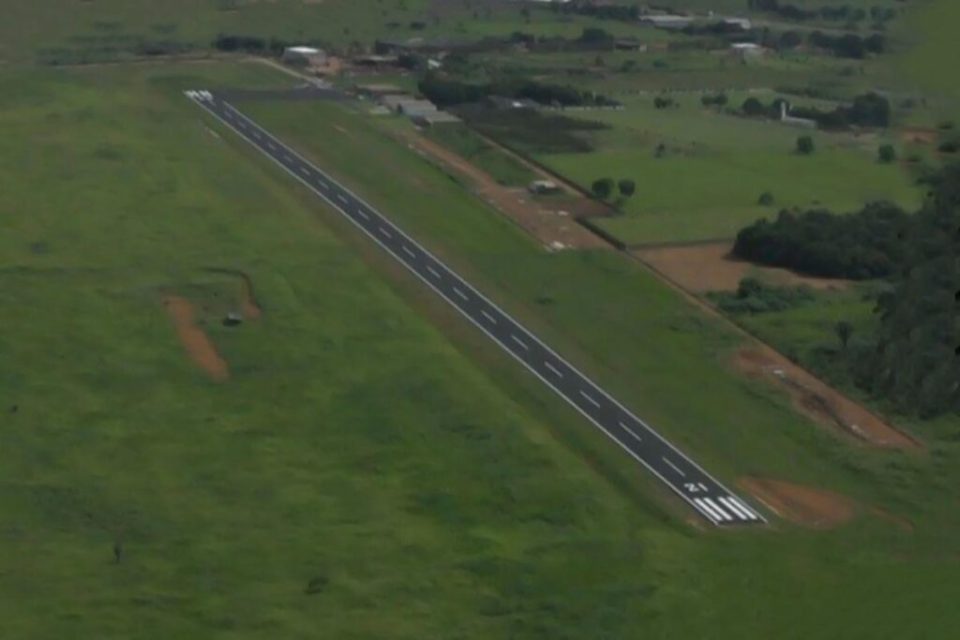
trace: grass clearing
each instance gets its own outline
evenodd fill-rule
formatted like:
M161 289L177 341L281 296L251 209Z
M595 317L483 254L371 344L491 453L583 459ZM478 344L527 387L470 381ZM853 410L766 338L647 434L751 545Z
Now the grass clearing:
M818 150L807 158L794 152L797 137L805 132L776 123L741 118L704 109L699 104L699 96L678 98L680 108L656 110L648 100L632 100L623 111L597 111L585 117L611 125L612 129L589 134L595 151L585 154L540 154L537 159L587 188L600 177L635 179L638 193L623 203L624 216L601 221L603 227L630 245L733 237L739 229L760 217L772 215L781 208L822 206L839 211L852 210L871 200L891 200L912 208L920 198L909 174L898 165L882 165L877 160L877 148L887 137L870 134L858 137L848 134L812 133ZM762 206L757 202L764 191L774 195L774 207ZM660 158L656 149L662 144L665 150Z
M530 168L490 144L468 127L461 124L453 124L434 127L425 132L427 137L459 155L487 173L502 186L526 186L538 176Z

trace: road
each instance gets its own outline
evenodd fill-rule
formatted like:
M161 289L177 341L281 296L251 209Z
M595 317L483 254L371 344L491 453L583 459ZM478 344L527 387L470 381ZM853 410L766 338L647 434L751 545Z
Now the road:
M283 143L223 99L205 90L187 91L187 96L305 185L354 224L504 350L518 361L663 482L705 519L717 527L765 523L760 514L662 437L652 428L467 282L365 201Z

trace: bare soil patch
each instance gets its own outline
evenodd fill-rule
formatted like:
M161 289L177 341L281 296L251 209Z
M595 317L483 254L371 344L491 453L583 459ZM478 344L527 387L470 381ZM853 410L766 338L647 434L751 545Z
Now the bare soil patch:
M901 132L901 137L904 142L909 143L931 145L936 143L938 139L938 133L935 129L921 128L904 128Z
M824 383L770 347L757 343L738 350L733 357L733 367L750 377L767 381L784 390L790 397L796 408L819 424L838 430L863 442L877 447L906 450L922 449L922 445L916 440L885 422L879 417Z
M454 152L421 136L412 134L406 137L407 143L421 155L456 172L469 181L477 195L509 218L551 250L574 249L611 249L610 244L577 223L575 217L594 205L578 194L567 193L567 197L555 202L536 200L526 189L504 187L485 172Z
M738 480L738 485L764 504L782 518L799 525L817 529L831 529L847 523L857 516L859 511L857 503L851 499L834 492L767 478L745 477Z
M732 245L731 240L711 243L633 249L633 254L687 290L696 293L704 293L710 291L734 291L744 277L751 276L773 285L786 286L806 285L816 289L842 289L850 285L849 281L834 279L817 278L800 275L786 269L759 266L731 257Z
M220 356L212 342L203 330L196 325L193 305L187 299L173 295L169 295L163 298L163 303L177 331L178 336L184 348L192 360L207 373L209 377L215 381L221 382L229 379L229 369L225 360Z

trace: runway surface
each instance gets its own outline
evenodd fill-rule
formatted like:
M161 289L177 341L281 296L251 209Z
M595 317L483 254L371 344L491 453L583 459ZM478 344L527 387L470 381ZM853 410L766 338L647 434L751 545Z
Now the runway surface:
M734 494L568 362L365 201L308 161L219 96L204 90L185 92L188 97L304 184L348 219L508 353L516 359L670 488L707 520L717 526L749 525L764 523L764 518L745 501Z

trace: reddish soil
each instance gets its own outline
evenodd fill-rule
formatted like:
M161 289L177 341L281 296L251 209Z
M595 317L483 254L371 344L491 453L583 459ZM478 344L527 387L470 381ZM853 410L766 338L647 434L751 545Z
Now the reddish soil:
M855 501L836 493L783 481L766 478L744 477L737 484L782 518L799 525L817 529L831 529L849 522L858 515L859 509Z
M545 202L539 202L523 188L510 188L500 185L488 174L457 154L421 136L411 135L407 137L408 144L421 155L457 172L469 180L478 196L489 203L545 245L548 249L557 250L571 248L610 249L609 244L577 223L574 217L594 205L589 200L578 194L569 194L554 209Z
M774 285L787 286L806 285L816 289L839 289L849 286L849 282L844 280L818 278L803 276L786 269L757 266L731 257L732 242L724 241L715 243L645 248L632 251L636 256L688 291L699 293L711 291L736 291L741 279L747 276L752 276Z
M220 382L229 379L229 369L225 360L221 357L205 332L195 324L195 316L192 304L184 298L177 296L172 295L164 297L163 302L176 329L181 342L191 359L207 373L212 380Z
M919 442L888 424L865 408L830 387L771 348L758 342L735 352L732 363L736 369L751 377L766 380L784 390L791 398L795 407L818 423L841 431L871 445L884 448L914 450L923 448Z
M907 143L924 144L931 145L936 143L938 139L938 133L935 129L917 128L906 128L901 131L901 137L903 141Z
M240 276L242 281L243 290L242 293L241 308L244 318L252 320L258 320L262 315L262 309L259 305L256 299L251 278L245 273L241 272Z

